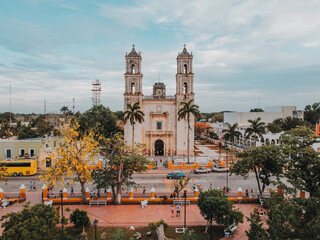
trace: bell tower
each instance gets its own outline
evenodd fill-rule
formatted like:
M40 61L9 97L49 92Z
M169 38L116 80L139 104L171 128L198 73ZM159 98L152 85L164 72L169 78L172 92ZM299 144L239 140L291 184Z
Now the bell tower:
M127 105L129 104L133 104L139 101L141 105L142 103L142 82L143 76L141 72L141 67L142 59L141 55L137 53L135 49L135 45L133 45L131 52L125 56L126 64L126 71L124 75L125 77L125 91L124 95L125 99L124 104L124 109L127 110Z
M178 112L182 107L181 102L188 102L194 98L193 83L194 78L193 67L193 55L188 52L184 43L184 47L182 52L178 54L177 59L176 89L176 124L177 128L176 141L176 155L187 155L187 131L189 131L189 147L190 145L189 152L190 156L194 155L193 154L194 146L194 119L193 115L190 115L190 129L188 129L188 124L187 120L182 119L178 121Z
M128 104L132 105L139 101L141 110L143 111L143 103L142 84L143 74L142 76L141 69L142 58L139 52L138 54L135 49L135 45L133 45L130 53L125 55L126 66L125 75L124 73L125 81L124 106L124 111L128 110ZM143 139L142 138L143 133L142 132L142 124L138 123L135 124L135 129L134 135L132 131L132 126L131 126L129 120L124 127L124 138L126 142L131 144L133 135L134 137L134 143L142 143Z

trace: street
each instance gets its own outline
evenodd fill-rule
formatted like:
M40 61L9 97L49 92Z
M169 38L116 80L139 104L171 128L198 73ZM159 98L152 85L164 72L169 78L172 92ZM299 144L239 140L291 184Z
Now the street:
M167 179L165 177L167 173L171 172L170 170L166 170L165 173L157 173L133 174L133 180L142 187L137 191L141 193L144 186L150 194L150 188L154 187L157 192L164 192L171 193L174 187L175 180ZM192 192L192 186L200 184L202 186L203 190L207 190L211 183L213 188L219 187L221 190L226 184L226 173L215 173L201 174L187 173L185 169L184 172L191 178L190 182L186 188L187 192ZM38 175L27 177L9 177L7 182L1 182L0 187L6 192L19 192L20 185L23 184L26 186L27 191L29 191L29 183L34 181L37 188L37 191L41 191L43 184L39 179L39 173ZM255 177L251 172L247 180L240 176L233 175L228 177L228 184L231 191L236 191L240 186L243 190L248 189L257 190L257 185ZM80 191L80 184L76 182L73 185L76 193ZM90 190L95 189L92 183L87 185ZM271 189L275 189L275 186L269 186L266 190ZM53 191L57 191L61 189L61 185ZM70 184L67 188L70 193Z

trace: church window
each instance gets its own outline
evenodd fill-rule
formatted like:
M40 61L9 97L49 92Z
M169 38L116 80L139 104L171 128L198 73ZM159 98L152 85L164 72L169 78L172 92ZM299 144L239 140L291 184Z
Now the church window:
M131 74L135 74L135 66L136 65L132 64L131 69Z
M184 74L187 74L187 64L184 64Z
M162 122L157 122L157 130L162 130Z
M135 89L136 91L135 87L135 83L131 83L131 94L135 94Z
M187 94L188 90L187 87L187 83L184 83L183 88L183 93L186 94Z

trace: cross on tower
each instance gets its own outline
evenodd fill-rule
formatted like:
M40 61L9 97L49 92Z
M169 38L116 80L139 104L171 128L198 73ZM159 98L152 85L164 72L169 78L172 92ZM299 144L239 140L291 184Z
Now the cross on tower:
M186 44L182 45L185 47L183 48L186 48Z
M132 47L134 48L135 46L133 43Z

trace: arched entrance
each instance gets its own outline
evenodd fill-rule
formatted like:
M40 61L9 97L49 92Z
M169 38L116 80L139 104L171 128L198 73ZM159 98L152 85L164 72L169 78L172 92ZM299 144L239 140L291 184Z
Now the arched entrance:
M155 141L155 156L163 156L164 154L164 144L162 140L159 139Z

